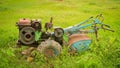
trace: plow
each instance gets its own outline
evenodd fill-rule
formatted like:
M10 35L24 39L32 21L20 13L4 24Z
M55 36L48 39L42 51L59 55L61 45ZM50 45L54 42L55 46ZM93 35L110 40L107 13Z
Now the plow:
M61 53L63 45L64 46L69 47L69 48L68 52L71 53L77 53L87 50L92 42L92 39L86 34L90 33L94 33L97 41L98 41L99 37L98 36L98 32L100 29L107 30L113 32L115 31L111 29L110 26L103 23L104 19L103 15L101 14L100 14L95 17L91 17L84 21L72 26L65 28L58 27L54 28L53 27L53 21L52 23L53 18L51 16L50 22L45 23L45 25L43 29L42 24L40 20L36 19L31 20L24 18L19 20L16 24L19 30L19 38L17 42L17 46L21 46L23 45L28 46L31 48L26 51L28 51L33 52L31 51L36 50L42 54L43 54L47 57L57 56ZM24 52L22 52L22 54L27 54ZM49 30L53 29L53 31L49 31ZM88 28L86 31L85 28Z

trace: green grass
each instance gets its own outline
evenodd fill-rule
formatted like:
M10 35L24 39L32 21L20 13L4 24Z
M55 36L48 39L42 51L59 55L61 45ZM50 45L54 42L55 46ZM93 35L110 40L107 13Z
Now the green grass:
M57 0L0 0L0 68L48 68L52 67L59 68L120 68L120 34L120 1L118 0L65 0L61 1ZM44 57L41 55L37 55L36 59L31 63L26 62L26 60L20 55L20 51L24 48L17 49L13 48L15 45L18 38L18 30L16 26L15 25L17 21L21 18L37 19L41 19L42 20L42 24L49 21L50 17L53 17L54 19L54 26L56 26L67 27L78 23L87 19L92 16L95 16L101 13L104 15L105 19L104 23L107 24L108 24L116 31L113 33L106 31L100 30L99 35L99 42L96 42L94 35L95 34L89 34L92 39L92 43L89 50L86 51L81 53L74 56L70 56L67 52L67 48L63 48L62 54L59 56L55 58L49 59L49 60Z

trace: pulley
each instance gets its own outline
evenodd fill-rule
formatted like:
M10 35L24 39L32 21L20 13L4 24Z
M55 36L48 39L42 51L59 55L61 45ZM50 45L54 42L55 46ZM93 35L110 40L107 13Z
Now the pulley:
M24 28L20 30L19 35L20 41L24 44L28 45L34 43L35 41L35 29L31 27L24 27Z
M55 38L56 37L62 37L64 34L64 30L61 28L56 28L54 31Z

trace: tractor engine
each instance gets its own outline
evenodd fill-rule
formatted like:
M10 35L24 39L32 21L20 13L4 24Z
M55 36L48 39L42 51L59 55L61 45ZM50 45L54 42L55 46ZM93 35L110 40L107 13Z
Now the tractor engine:
M18 26L19 32L19 39L17 43L19 45L23 44L24 45L30 45L35 43L35 31L41 31L42 27L41 25L41 21L39 20L31 20L24 18L22 19L21 19L15 24Z

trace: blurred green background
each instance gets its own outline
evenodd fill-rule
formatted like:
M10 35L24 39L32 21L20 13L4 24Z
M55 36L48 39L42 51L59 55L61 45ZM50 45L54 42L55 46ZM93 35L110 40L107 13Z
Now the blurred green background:
M0 0L0 68L53 68L51 67L58 68L120 68L120 21L120 0ZM89 35L92 39L92 43L89 50L86 51L81 53L74 56L70 56L67 52L67 48L63 47L63 50L60 56L57 57L52 59L47 59L44 57L40 55L37 55L37 56L33 62L31 63L26 62L26 61L20 54L20 50L21 52L24 48L25 47L18 49L13 48L15 45L18 38L18 30L16 26L16 22L21 18L37 19L41 19L43 26L44 24L44 23L49 21L50 17L51 17L55 18L53 20L54 26L59 26L64 28L69 26L74 25L78 23L87 19L92 16L97 16L95 15L100 14L102 13L103 14L105 18L104 22L105 24L109 24L115 31L116 32L112 33L108 31L100 30L99 33L99 42L96 42L94 35L95 34L89 34Z

